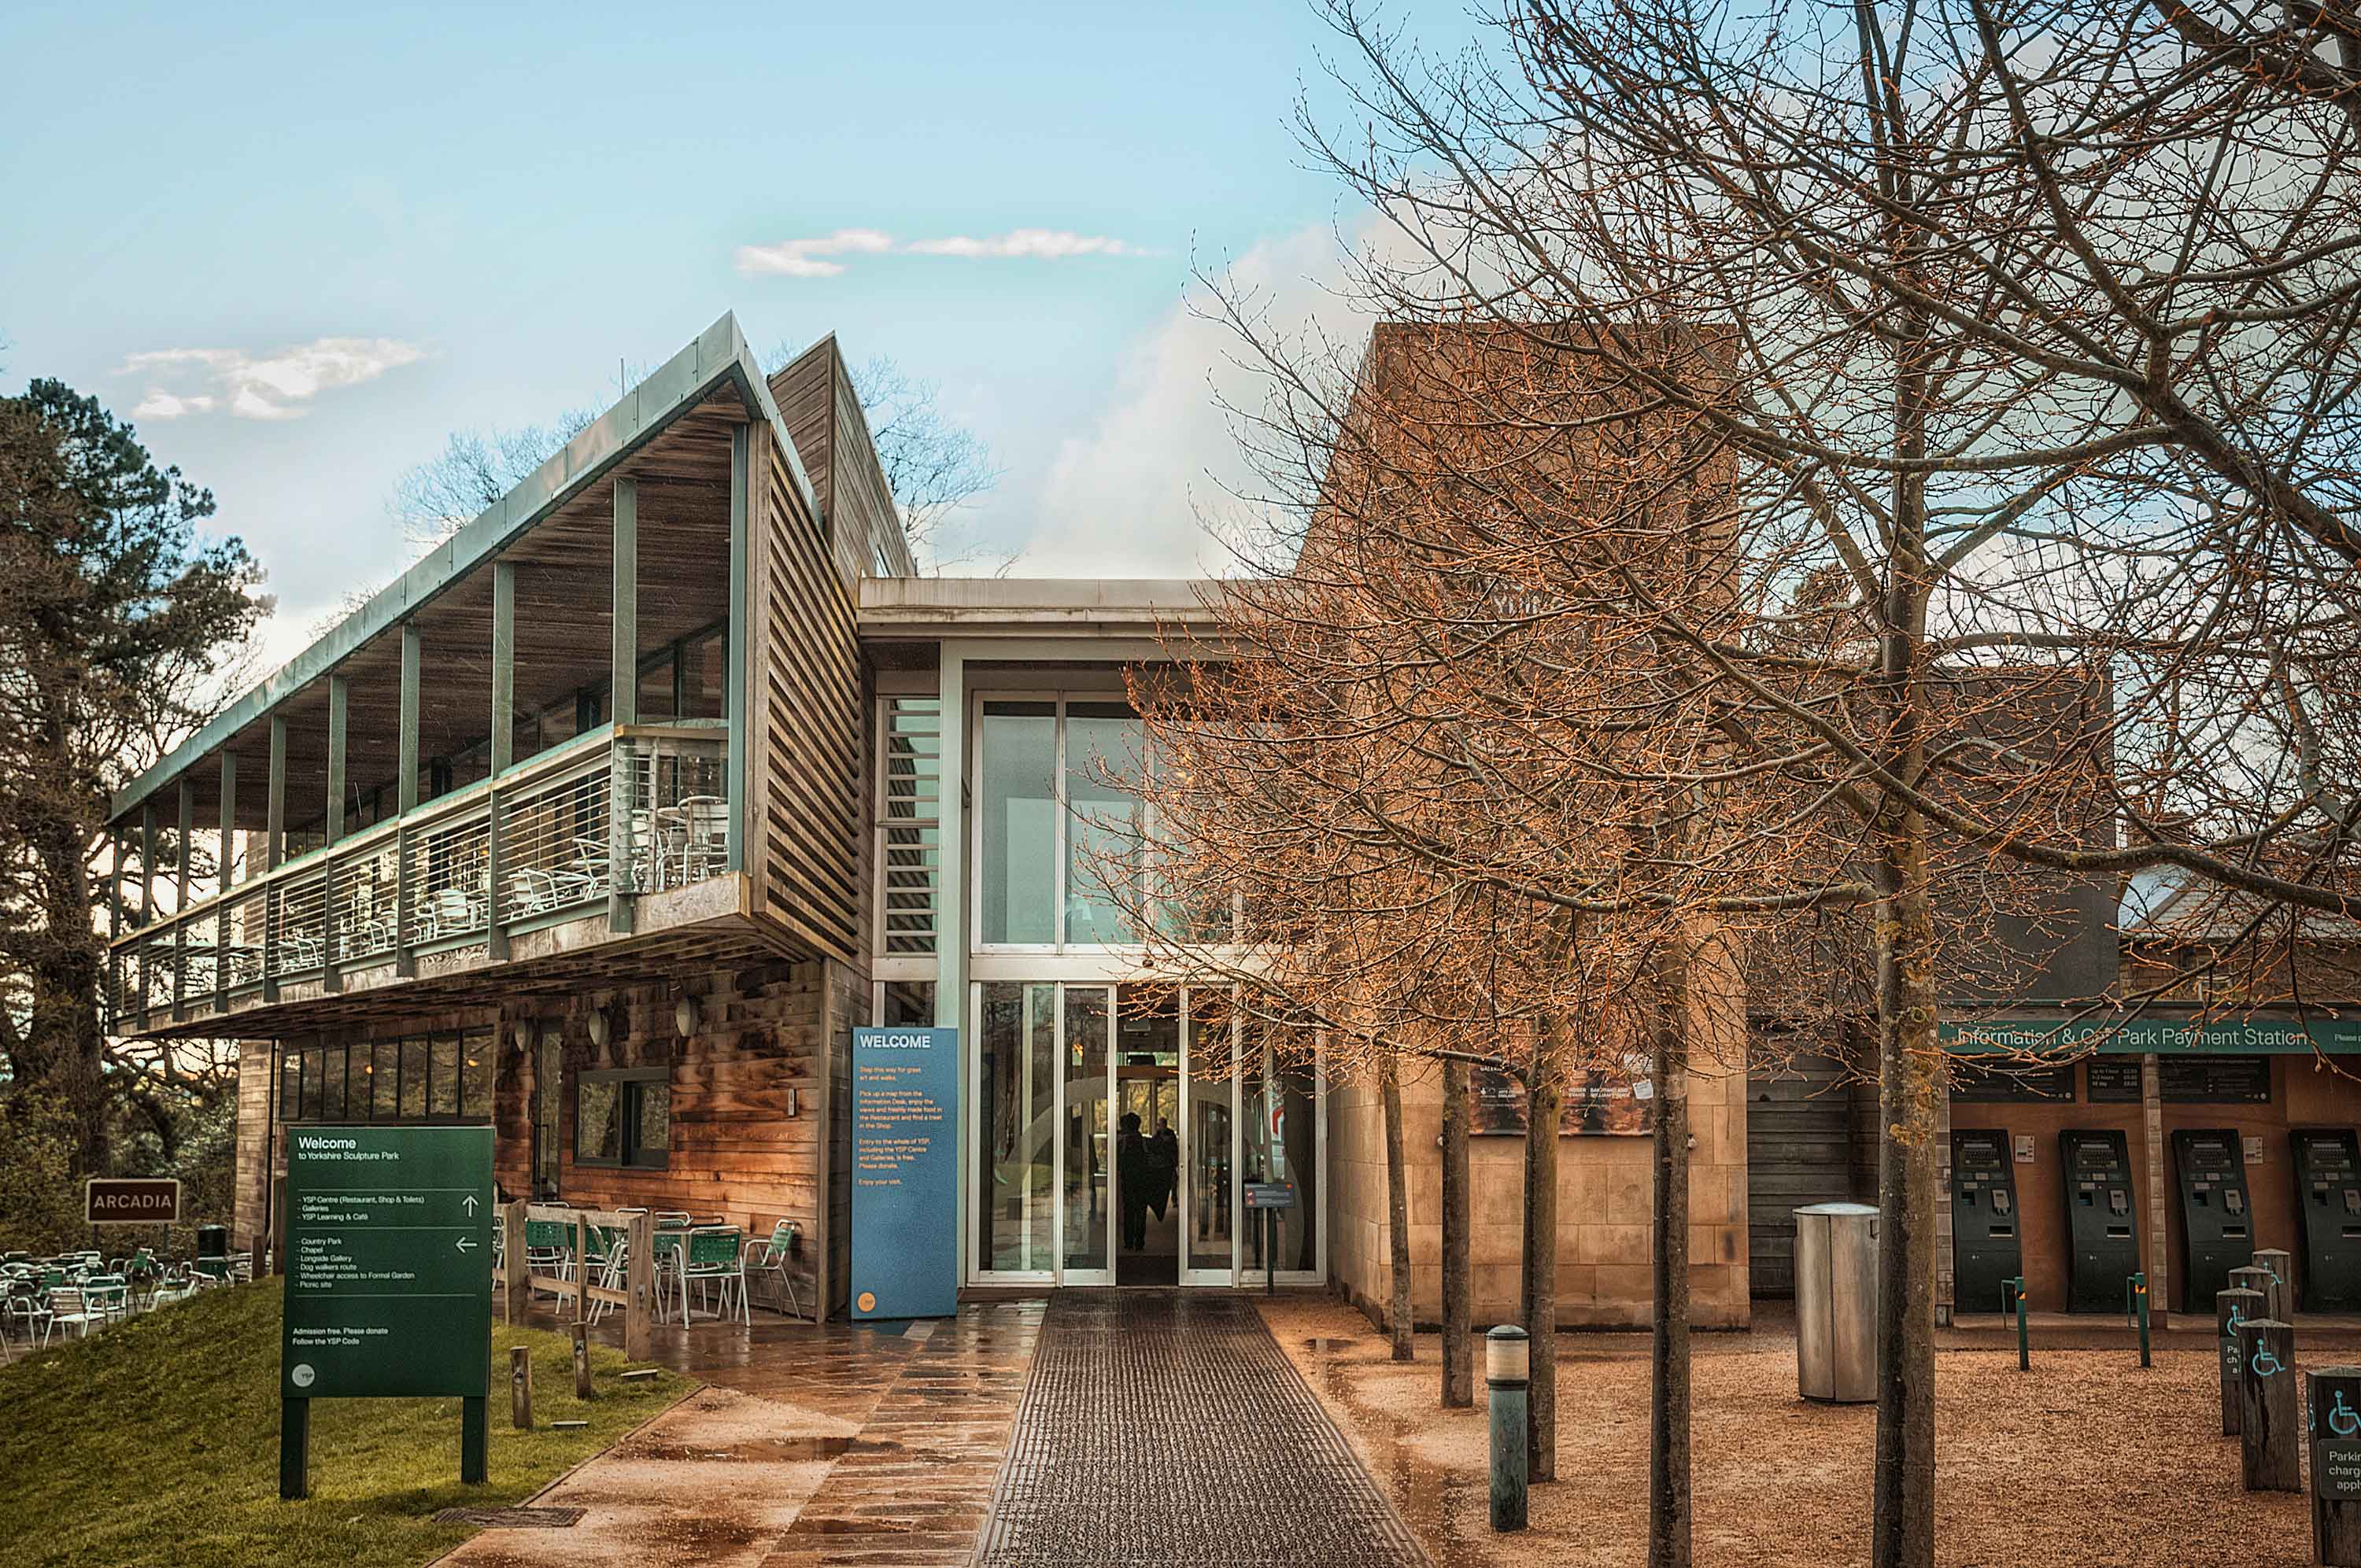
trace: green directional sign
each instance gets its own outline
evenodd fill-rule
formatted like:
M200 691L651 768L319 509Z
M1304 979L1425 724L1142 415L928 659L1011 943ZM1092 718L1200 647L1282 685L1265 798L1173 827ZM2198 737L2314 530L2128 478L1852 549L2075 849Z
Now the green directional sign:
M494 1136L489 1127L318 1126L294 1128L288 1139L282 1398L454 1396L482 1399L488 1392L491 1304Z

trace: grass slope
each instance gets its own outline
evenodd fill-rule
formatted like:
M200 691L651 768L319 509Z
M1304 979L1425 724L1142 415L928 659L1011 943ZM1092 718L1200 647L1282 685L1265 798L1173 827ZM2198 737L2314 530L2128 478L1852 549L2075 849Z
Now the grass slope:
M625 1365L619 1353L593 1346L599 1397L586 1404L573 1398L570 1343L554 1333L494 1326L492 1365L505 1370L511 1344L531 1346L538 1431L520 1433L509 1426L504 1375L494 1381L488 1486L459 1486L459 1400L317 1400L312 1421L312 1498L282 1504L277 1495L280 1291L276 1279L215 1291L0 1368L0 1563L139 1568L206 1564L424 1564L472 1532L431 1522L438 1508L517 1502L675 1399L694 1385L674 1373L629 1386L611 1378ZM546 1422L587 1418L588 1430L553 1432Z

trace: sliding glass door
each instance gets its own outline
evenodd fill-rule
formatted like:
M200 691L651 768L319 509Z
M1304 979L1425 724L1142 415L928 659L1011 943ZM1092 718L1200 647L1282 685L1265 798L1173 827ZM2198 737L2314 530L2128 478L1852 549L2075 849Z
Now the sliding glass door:
M969 1277L977 1283L1228 1285L1258 1279L1266 1264L1266 1232L1241 1208L1245 1183L1275 1180L1293 1189L1294 1205L1281 1215L1273 1261L1282 1280L1314 1283L1325 1277L1322 1205L1325 1136L1323 1087L1318 1069L1235 1019L1224 1006L1192 1017L1189 994L1115 985L994 981L972 987L970 1066ZM1139 1144L1126 1146L1125 1121L1137 1114Z

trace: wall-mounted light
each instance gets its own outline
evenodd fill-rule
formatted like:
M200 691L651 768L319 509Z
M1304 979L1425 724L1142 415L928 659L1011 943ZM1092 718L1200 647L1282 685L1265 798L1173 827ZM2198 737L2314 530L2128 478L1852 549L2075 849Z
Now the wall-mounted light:
M785 1088L785 1116L791 1119L797 1115L799 1107L799 1092L797 1087L791 1085Z
M676 1003L674 1016L676 1031L682 1038L694 1036L700 1024L700 1009L695 998L685 995Z
M514 1046L518 1054L529 1056L534 1052L540 1041L542 1027L536 1019L528 1018L519 1021L513 1032Z
M588 1030L593 1047L602 1049L608 1045L610 1035L610 1025L609 1018L603 1007L595 1005L588 1018Z

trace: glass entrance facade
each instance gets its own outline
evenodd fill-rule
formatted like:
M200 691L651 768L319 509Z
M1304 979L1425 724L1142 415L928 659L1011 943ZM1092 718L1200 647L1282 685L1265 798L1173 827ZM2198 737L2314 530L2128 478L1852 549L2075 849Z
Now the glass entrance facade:
M1313 1283L1324 1277L1323 1164L1324 1124L1318 1065L1231 1018L1228 1007L1191 1009L1191 993L1165 986L1011 981L981 982L972 987L970 1069L969 1277L975 1282L1090 1285L1225 1285L1259 1277L1272 1260L1281 1279ZM1280 1181L1295 1189L1272 1258L1240 1209L1245 1181Z

